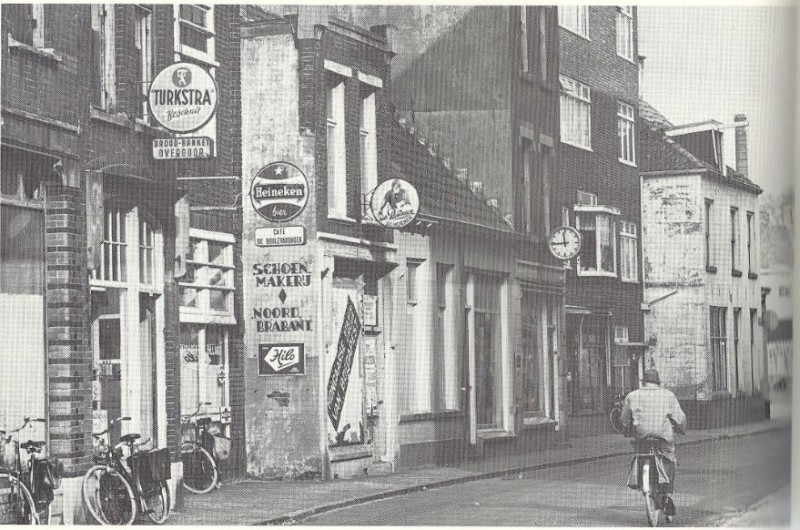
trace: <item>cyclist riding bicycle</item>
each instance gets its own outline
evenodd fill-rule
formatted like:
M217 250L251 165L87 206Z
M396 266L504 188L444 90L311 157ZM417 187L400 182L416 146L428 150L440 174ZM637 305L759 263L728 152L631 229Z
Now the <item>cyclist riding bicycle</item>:
M659 439L657 450L658 459L656 463L661 489L666 495L665 516L674 517L676 510L671 496L674 492L675 470L677 462L675 455L674 432L685 434L686 417L675 395L670 391L660 386L660 379L658 371L654 369L646 369L644 373L641 387L626 395L620 420L636 440L631 443L637 448L640 440L651 438ZM636 470L631 469L628 485L636 490Z

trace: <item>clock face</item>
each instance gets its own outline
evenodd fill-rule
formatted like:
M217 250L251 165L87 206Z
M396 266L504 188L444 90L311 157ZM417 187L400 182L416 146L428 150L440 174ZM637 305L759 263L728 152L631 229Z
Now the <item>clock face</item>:
M579 252L581 248L581 236L577 230L568 226L563 226L556 229L551 235L549 241L549 247L552 254L558 259L567 260L574 258Z

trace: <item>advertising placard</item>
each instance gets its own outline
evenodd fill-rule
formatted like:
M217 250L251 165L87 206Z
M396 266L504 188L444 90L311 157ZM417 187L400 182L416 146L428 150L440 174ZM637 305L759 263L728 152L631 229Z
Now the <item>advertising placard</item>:
M305 357L303 344L259 344L259 375L265 376L280 375L305 375Z
M413 185L402 179L391 179L383 182L376 187L371 196L370 205L374 219L382 226L395 229L405 227L415 219L419 211L420 202L417 192Z
M156 160L173 160L204 159L212 157L213 149L213 140L208 137L179 137L175 138L168 138L154 139L152 143L153 158Z
M256 174L251 183L250 196L253 206L260 216L268 221L279 223L285 222L295 218L303 211L308 199L308 181L300 169L292 164L284 162L274 162L264 167Z
M159 125L174 133L192 133L202 128L213 118L217 105L217 87L214 78L202 67L194 63L180 62L167 66L157 74L151 83L148 93L148 105L150 113Z
M327 387L327 412L334 429L338 431L340 420L356 350L361 332L361 324L355 306L349 296L347 303L337 345L337 352L332 365Z
M266 228L257 228L255 231L255 245L259 247L270 247L291 246L304 245L306 242L306 234L305 227L301 226L284 226L286 227Z

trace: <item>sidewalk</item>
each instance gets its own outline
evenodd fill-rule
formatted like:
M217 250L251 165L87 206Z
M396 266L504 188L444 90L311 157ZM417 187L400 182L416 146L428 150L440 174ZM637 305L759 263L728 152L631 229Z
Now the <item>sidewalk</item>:
M335 509L412 492L526 471L590 461L630 454L632 450L629 441L618 435L606 434L570 440L568 444L535 453L460 463L452 467L436 467L410 470L388 475L329 481L265 481L245 480L223 485L223 489L204 495L185 494L183 508L171 514L168 525L245 525L285 523ZM789 421L774 420L720 429L691 431L679 440L677 445L693 444L790 428Z

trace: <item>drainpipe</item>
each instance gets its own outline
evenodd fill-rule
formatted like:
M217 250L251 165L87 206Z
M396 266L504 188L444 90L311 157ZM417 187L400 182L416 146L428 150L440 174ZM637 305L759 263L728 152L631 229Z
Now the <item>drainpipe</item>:
M771 288L761 286L761 315L762 339L761 343L762 347L762 355L761 392L763 398L765 402L765 406L766 418L769 419L770 415L770 406L769 395L770 393L768 371L767 340L768 324L766 317L766 298L771 291Z

